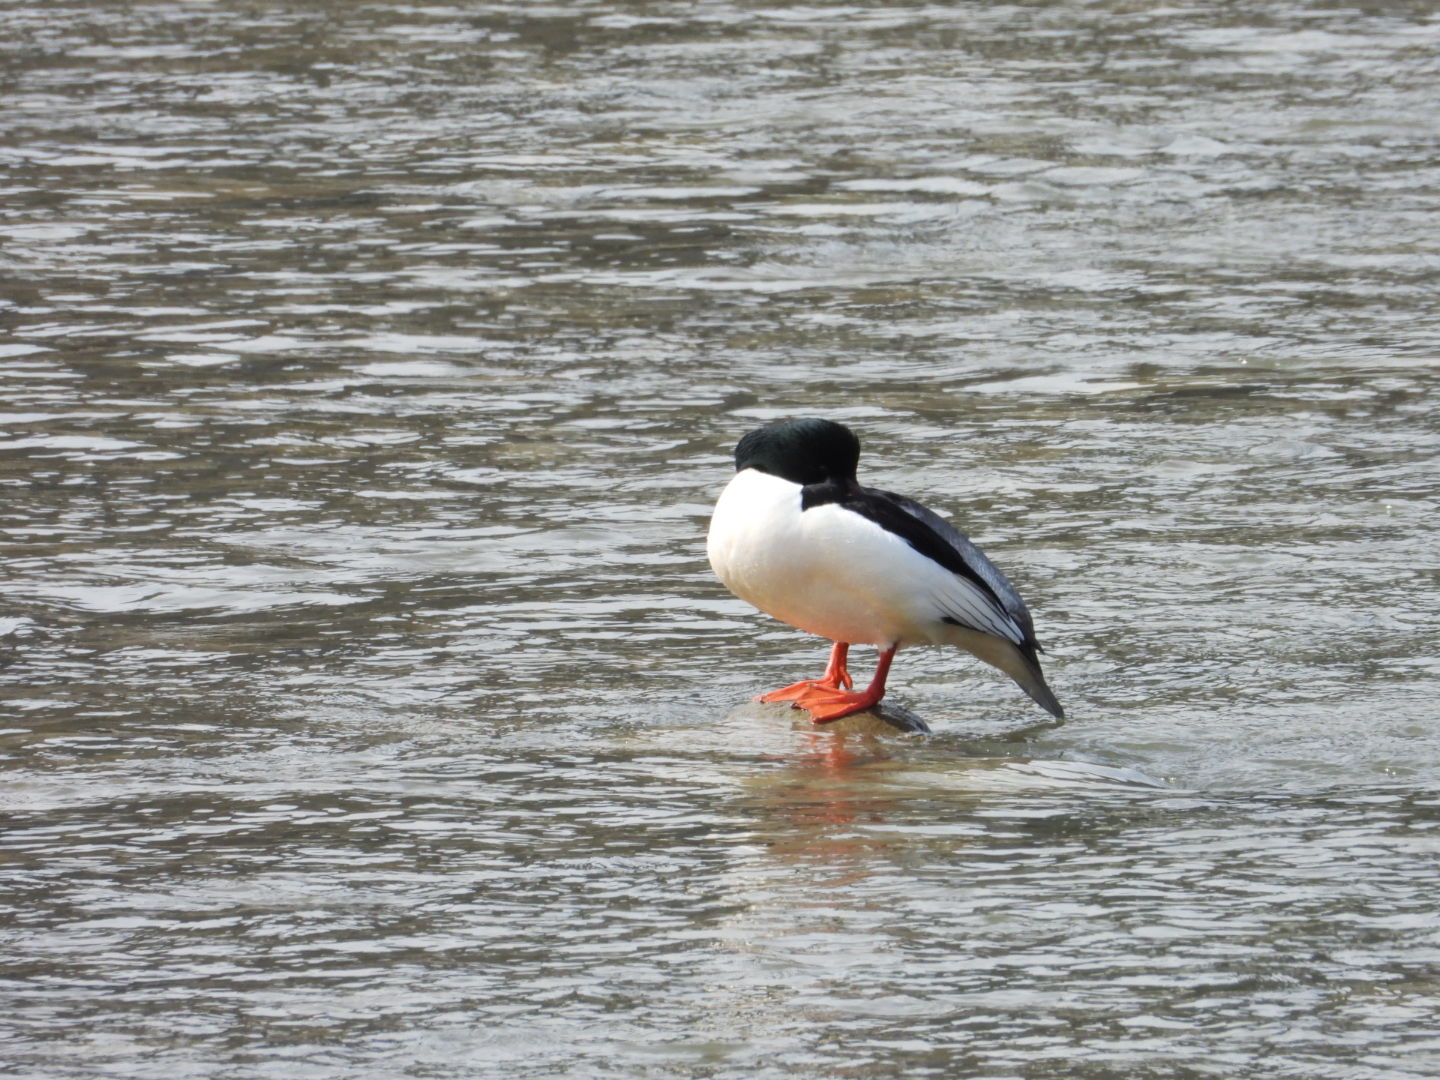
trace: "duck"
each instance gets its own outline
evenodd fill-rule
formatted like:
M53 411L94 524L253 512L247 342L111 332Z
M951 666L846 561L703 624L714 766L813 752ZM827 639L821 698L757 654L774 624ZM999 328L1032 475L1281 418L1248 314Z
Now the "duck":
M774 423L746 433L734 449L735 474L718 497L707 532L707 555L715 575L736 596L772 617L833 643L824 674L757 696L759 702L789 702L820 725L872 708L883 699L892 662L899 648L924 645L957 646L1008 675L1032 700L1060 721L1065 712L1044 678L1031 615L1016 588L967 536L937 513L902 495L861 485L857 479L861 441L849 427L829 419L801 418ZM880 650L869 686L857 691L848 669L849 648L867 644Z

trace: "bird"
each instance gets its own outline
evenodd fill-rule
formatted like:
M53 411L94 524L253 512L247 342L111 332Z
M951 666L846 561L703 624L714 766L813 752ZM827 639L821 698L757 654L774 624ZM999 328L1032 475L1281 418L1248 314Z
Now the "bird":
M805 418L777 422L745 434L735 447L735 474L718 498L708 529L707 554L716 576L733 594L769 615L833 643L823 676L759 695L759 702L789 701L820 725L875 706L883 698L891 663L901 646L956 645L1010 676L1026 694L1059 721L1065 713L1042 673L1031 615L1015 587L969 538L938 514L903 495L860 485L857 476L861 441L847 426L827 419ZM879 648L874 676L866 689L856 691L848 667L848 649L857 643Z

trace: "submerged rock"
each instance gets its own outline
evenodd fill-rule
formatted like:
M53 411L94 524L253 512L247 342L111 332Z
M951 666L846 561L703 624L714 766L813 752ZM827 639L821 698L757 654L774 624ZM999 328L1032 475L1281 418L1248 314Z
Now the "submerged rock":
M748 702L733 709L732 714L748 714L788 722L797 729L845 734L882 735L929 735L931 730L924 720L916 714L900 706L882 702L875 707L823 724L814 724L807 713L784 702L772 703Z

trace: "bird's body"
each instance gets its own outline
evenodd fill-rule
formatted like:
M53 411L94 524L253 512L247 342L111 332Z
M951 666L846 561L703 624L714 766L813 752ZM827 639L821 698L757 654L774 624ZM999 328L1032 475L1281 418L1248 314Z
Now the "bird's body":
M1030 616L1014 587L966 537L933 512L902 496L861 486L855 477L860 445L847 427L824 420L797 420L757 430L742 439L736 451L737 473L718 500L709 530L708 553L717 576L733 593L770 615L836 643L826 675L764 696L769 700L791 700L821 723L871 706L882 697L890 660L901 645L946 644L962 647L1010 675L1031 697L1058 718L1064 714L1041 674ZM845 652L850 644L871 644L882 650L876 678L867 690L850 694Z

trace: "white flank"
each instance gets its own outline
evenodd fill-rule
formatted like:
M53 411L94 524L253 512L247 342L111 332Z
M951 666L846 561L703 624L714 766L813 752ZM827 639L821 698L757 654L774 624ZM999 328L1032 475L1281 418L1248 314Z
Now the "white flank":
M748 469L737 473L718 499L709 530L708 553L714 572L733 593L768 614L808 632L836 641L877 646L958 643L957 627L941 621L947 616L974 630L1016 643L1023 642L1023 632L983 590L916 551L904 540L862 516L830 503L801 512L801 486L766 473Z

